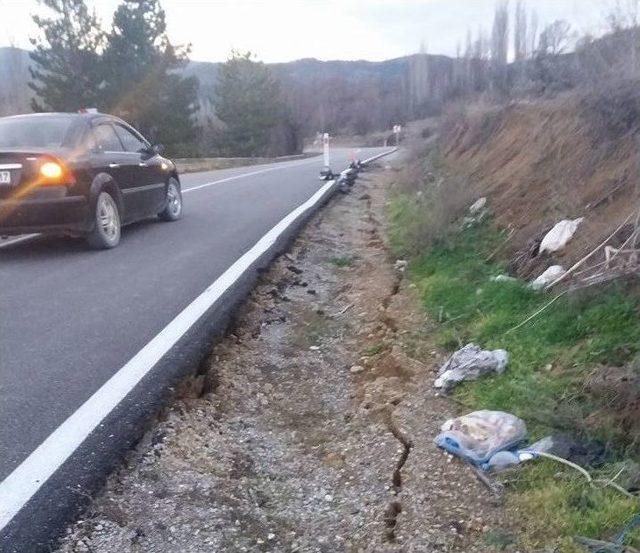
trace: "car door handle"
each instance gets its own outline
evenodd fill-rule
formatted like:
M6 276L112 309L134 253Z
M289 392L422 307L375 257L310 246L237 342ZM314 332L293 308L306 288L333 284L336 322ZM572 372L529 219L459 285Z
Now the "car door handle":
M139 165L141 167L148 167L149 165L149 164L144 162L140 162Z
M110 163L109 166L109 168L119 168L120 166L120 164L116 163Z

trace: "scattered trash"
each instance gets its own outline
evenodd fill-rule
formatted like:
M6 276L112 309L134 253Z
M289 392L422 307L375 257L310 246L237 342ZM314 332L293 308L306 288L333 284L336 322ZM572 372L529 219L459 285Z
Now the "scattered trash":
M487 202L487 198L485 197L481 197L475 202L471 205L469 209L469 213L472 215L476 215L480 213L485 207Z
M495 282L512 282L517 281L517 278L508 275L502 274L500 275L494 276L490 278L490 281Z
M446 421L442 428L442 432L435 440L435 444L448 452L483 468L487 468L491 460L496 454L514 449L526 438L527 432L525 422L513 415L505 412L483 410Z
M408 266L408 261L404 260L396 260L394 267L395 270L401 273L405 272Z
M593 442L580 441L567 434L560 433L548 436L527 447L527 450L537 453L544 453L553 455L583 466L597 467L606 461L606 447L600 442Z
M500 451L491 457L484 467L487 470L493 472L500 472L507 470L524 462L535 459L535 455L528 451Z
M631 547L610 542L595 540L580 536L576 536L574 540L577 544L581 545L590 553L639 553L637 549Z
M580 536L576 536L573 540L577 543L584 546L590 553L638 553L637 549L624 545L627 535L632 531L640 526L640 515L636 514L619 534L615 537L613 542L608 542L590 539Z
M440 369L438 373L438 377L434 383L434 387L443 389L443 391L448 392L460 382L467 380L475 380L485 374L493 372L501 375L506 369L509 358L507 351L503 350L495 350L493 351L483 350L478 346L471 343L454 353L451 357Z
M536 290L541 290L558 279L562 277L567 272L561 265L555 265L550 267L534 280L530 283L530 287Z
M491 479L484 473L482 469L472 464L468 464L472 471L476 477L482 484L486 486L489 491L495 496L498 501L501 501L505 490L504 485L501 483Z
M558 223L546 234L541 243L539 249L540 253L547 251L551 253L558 251L564 248L574 235L579 225L583 222L584 218L579 218L574 220L563 220Z

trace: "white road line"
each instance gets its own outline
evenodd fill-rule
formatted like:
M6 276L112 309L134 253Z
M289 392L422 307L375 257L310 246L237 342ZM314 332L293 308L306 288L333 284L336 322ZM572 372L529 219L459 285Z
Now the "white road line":
M259 257L269 250L280 236L302 215L322 200L336 181L328 181L311 198L291 212L262 237L252 248L243 255L122 367L81 406L52 433L8 476L0 484L0 530L4 529L41 487L77 449L83 442L137 385L140 381L178 341L242 276ZM195 187L199 188L251 175L245 174ZM251 173L258 174L282 168L277 167ZM387 153L367 159L367 163Z
M65 421L0 484L0 531L4 528L27 503L40 488L73 453L104 419L133 389L140 381L177 342L251 266L260 256L266 252L296 219L317 204L334 184L333 180L325 184L307 201L291 212L269 231L247 252L242 256L117 372Z
M6 247L20 243L26 241L31 240L41 235L38 234L29 234L27 235L21 236L14 239L10 239L6 241L0 242L0 249Z
M295 162L286 164L279 164L276 166L260 170L233 176L202 184L182 189L183 194L219 184L252 176L289 168L302 166L318 162L317 156L308 160ZM368 163L377 159L395 152L397 149L395 148L377 155L363 161L363 163Z
M292 164L285 164L260 170L233 176L195 186L188 188L184 188L182 191L183 194L204 188L223 183L248 177L279 170L306 165L319 161L315 158L312 158L311 161L299 162Z

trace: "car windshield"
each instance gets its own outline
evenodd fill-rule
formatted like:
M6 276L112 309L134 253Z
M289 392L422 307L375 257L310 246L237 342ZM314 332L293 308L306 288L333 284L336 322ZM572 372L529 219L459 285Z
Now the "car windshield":
M71 119L67 117L21 117L0 119L0 148L12 148L33 147L42 148L59 147L63 145L71 124Z

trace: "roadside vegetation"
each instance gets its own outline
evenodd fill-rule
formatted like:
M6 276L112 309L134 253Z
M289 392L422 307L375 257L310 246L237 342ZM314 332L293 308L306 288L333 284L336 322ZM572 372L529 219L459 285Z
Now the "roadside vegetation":
M509 367L505 374L462 385L454 396L463 411L487 409L511 412L526 421L532 442L551 434L566 433L593 451L592 466L586 467L597 480L637 478L640 452L636 427L622 424L615 393L604 394L590 383L596 380L602 367L627 367L636 370L640 348L640 296L634 284L622 283L564 294L536 292L524 280L492 281L491 277L508 273L510 259L502 250L510 235L491 218L463 228L462 217L473 200L473 187L462 175L448 172L436 147L426 152L418 147L398 180L389 203L390 236L396 255L411 259L409 276L417 288L424 307L436 325L437 342L445 350L453 352L471 341L489 349L506 349L510 355ZM509 503L514 517L522 521L521 547L528 548L555 546L560 551L584 551L573 544L574 535L609 540L640 510L640 502L615 490L590 487L583 475L550 461L537 460L509 475ZM629 535L627 544L640 546L640 532ZM521 323L548 305L540 314L525 324Z
M587 551L573 540L578 535L611 543L640 512L640 291L638 284L638 244L635 237L640 196L637 144L640 131L637 54L640 50L639 2L617 2L608 17L610 33L597 40L588 37L578 40L562 22L542 33L538 45L512 64L499 55L512 35L518 52L518 34L536 34L534 25L527 25L521 2L516 3L514 34L508 32L510 18L505 4L498 6L492 38L492 65L488 68L489 92L464 94L465 102L449 105L441 120L436 141L417 138L403 170L396 177L389 206L390 237L395 254L410 261L409 274L436 329L436 338L443 351L453 352L471 341L487 349L507 349L511 358L506 373L457 387L454 397L462 413L484 408L511 412L526 421L531 442L546 436L564 434L585 450L580 463L600 484L591 486L582 473L552 461L534 460L501 478L508 487L508 506L521 535L517 537L519 549L570 552ZM545 293L535 291L527 285L551 266L570 267L593 251L598 253L580 268L603 279L590 281L576 275ZM553 254L539 254L540 239L560 220L581 218L583 223L568 245ZM626 276L613 275L598 244L607 243L615 250L629 244L629 257L618 268ZM473 202L485 196L489 213L480 221L463 223ZM640 547L640 534L637 529L626 532L626 545ZM507 545L510 537L490 535L493 546ZM602 482L615 483L622 489L602 488Z

